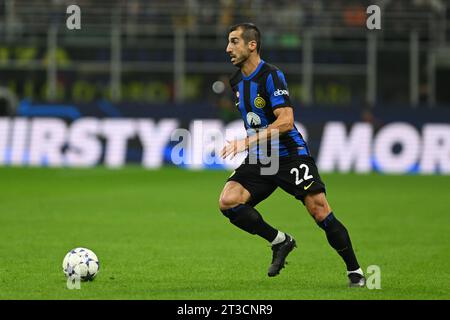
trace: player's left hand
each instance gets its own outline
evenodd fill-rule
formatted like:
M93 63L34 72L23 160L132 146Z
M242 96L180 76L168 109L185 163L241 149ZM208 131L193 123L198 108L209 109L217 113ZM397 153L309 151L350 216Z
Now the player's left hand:
M246 150L248 146L247 137L246 139L227 141L228 143L221 151L220 156L224 159L230 155L231 155L230 160L232 160L236 155L237 154Z

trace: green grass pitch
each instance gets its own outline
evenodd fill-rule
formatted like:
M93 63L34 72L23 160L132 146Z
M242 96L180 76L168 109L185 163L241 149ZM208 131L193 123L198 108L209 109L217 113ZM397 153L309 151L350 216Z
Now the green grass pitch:
M270 279L266 274L271 258L271 251L268 243L256 236L249 235L230 224L218 209L218 196L229 173L225 171L192 171L170 168L154 171L133 167L117 170L97 169L58 169L0 168L0 299L450 299L450 178L443 176L401 176L338 174L322 175L328 189L328 198L335 214L347 226L360 263L365 271L369 265L378 265L381 270L381 289L348 288L344 264L328 244L323 232L310 217L301 203L279 189L258 207L267 222L297 238L298 247L288 258L289 263L279 276ZM90 247L98 256L102 267L94 282L81 283L81 290L69 290L61 268L62 260L67 251L78 246Z

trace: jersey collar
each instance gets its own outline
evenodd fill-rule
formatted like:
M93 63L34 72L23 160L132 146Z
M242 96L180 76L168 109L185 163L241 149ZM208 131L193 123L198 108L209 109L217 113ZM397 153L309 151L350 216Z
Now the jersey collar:
M245 80L249 80L255 76L259 71L264 63L265 63L265 61L261 59L261 60L257 67L249 76L245 77L243 73L242 76L242 78Z

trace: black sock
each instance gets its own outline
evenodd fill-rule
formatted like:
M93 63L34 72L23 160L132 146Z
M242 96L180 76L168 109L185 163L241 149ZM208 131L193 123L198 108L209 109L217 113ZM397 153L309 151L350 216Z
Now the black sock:
M356 270L360 268L353 250L350 238L347 230L341 222L335 218L332 212L323 220L317 224L326 232L327 239L329 243L338 253L343 259L346 265L348 271L352 271Z
M278 231L264 221L262 217L257 210L250 206L245 204L241 204L233 208L225 210L221 210L224 215L229 218L230 222L238 227L243 230L248 232L252 234L256 234L271 242L277 237Z

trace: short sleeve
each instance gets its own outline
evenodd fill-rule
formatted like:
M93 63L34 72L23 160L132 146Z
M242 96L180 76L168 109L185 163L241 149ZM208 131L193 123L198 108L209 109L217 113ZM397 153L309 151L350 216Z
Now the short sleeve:
M267 94L270 98L271 104L273 109L281 107L292 107L291 101L290 101L288 88L283 72L279 70L271 72L267 78L266 85Z

